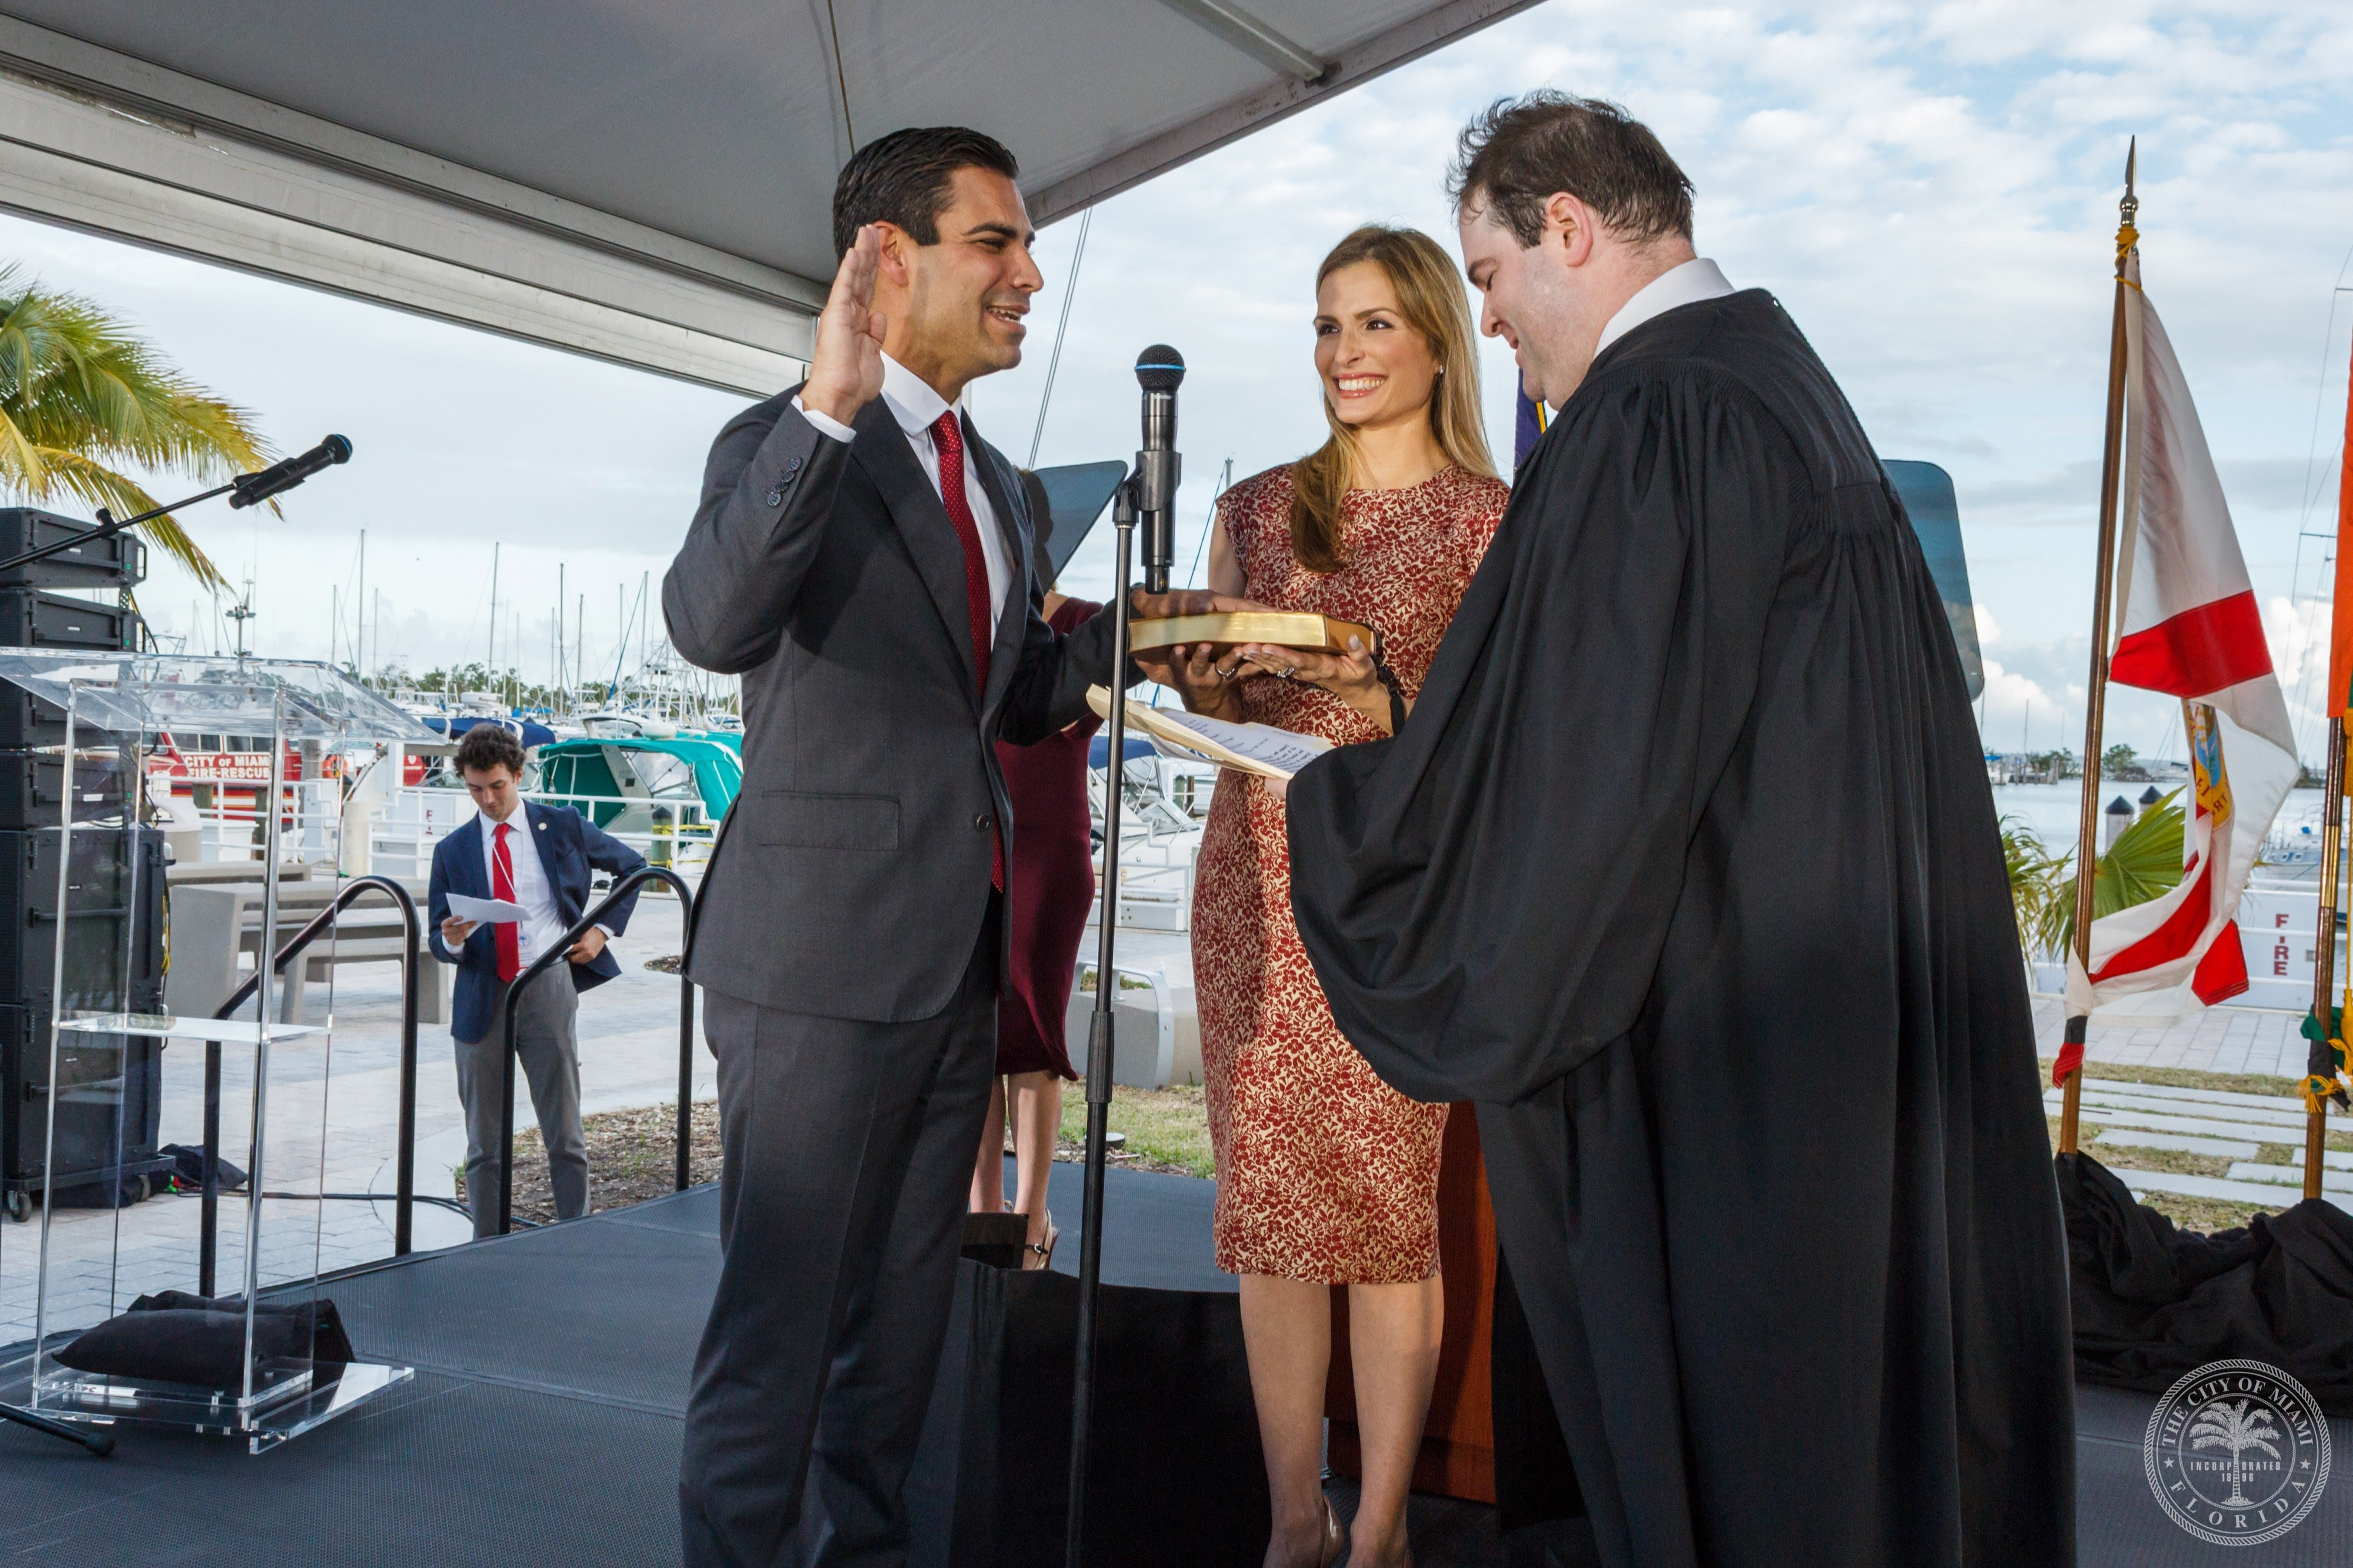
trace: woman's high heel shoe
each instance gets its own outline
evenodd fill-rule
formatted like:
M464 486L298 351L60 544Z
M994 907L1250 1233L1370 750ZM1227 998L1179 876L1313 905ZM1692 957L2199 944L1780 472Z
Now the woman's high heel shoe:
M1027 1246L1023 1265L1025 1268L1042 1269L1050 1268L1052 1256L1060 1233L1049 1214L1045 1240L1041 1243L1033 1243Z
M1349 1536L1327 1496L1324 1500L1324 1515L1322 1546L1319 1561L1320 1568L1334 1568L1345 1559L1349 1547Z

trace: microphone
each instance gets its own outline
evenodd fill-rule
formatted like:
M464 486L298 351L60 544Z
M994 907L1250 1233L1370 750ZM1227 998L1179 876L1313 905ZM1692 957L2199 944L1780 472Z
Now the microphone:
M232 509L248 507L302 483L306 479L328 467L347 462L352 455L351 442L341 435L330 435L315 447L259 471L239 476L232 481L235 493L228 501Z
M1143 394L1143 448L1136 456L1136 508L1142 527L1145 592L1155 595L1166 593L1174 552L1173 508L1181 476L1181 457L1175 449L1176 424L1176 394L1187 370L1181 354L1172 347L1159 343L1143 350L1134 368Z

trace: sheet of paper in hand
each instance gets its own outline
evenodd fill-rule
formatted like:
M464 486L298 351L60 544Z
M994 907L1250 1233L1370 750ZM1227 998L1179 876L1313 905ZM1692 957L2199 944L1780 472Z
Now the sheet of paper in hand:
M1131 626L1131 647L1137 652L1202 642L1224 647L1250 642L1345 654L1350 636L1359 637L1366 649L1377 648L1377 634L1367 626L1310 612L1250 611L1135 620Z
M520 922L524 917L524 910L515 903L495 900L480 899L454 893L447 895L450 915L473 922L493 924Z
M1332 745L1329 741L1259 723L1238 723L1178 710L1155 709L1130 699L1126 704L1128 727L1146 737L1165 754L1286 781ZM1088 690L1089 704L1099 716L1109 718L1110 698L1106 688L1096 686Z

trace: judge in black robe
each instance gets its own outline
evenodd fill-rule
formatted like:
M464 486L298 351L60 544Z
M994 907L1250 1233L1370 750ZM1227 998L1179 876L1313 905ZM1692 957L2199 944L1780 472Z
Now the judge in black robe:
M2019 943L1979 743L1947 616L1899 501L1841 391L1776 300L1754 289L1667 310L1603 349L1522 471L1500 529L1397 739L1333 750L1288 787L1292 889L1299 928L1342 1030L1393 1087L1420 1100L1476 1100L1498 1228L1603 1560L1616 1568L1737 1564L2026 1568L2073 1562L2073 1401L2063 1244Z

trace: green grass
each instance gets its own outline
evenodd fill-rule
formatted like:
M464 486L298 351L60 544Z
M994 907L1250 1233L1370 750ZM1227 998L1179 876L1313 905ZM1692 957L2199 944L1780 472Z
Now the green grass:
M1111 1153L1113 1164L1209 1179L1215 1175L1203 1089L1197 1086L1177 1086L1154 1091L1115 1087L1107 1117L1109 1130L1125 1135L1125 1147ZM1082 1084L1072 1084L1066 1089L1056 1158L1071 1162L1082 1158L1088 1111Z
M2089 1081L2135 1083L2213 1091L2253 1094L2294 1101L2297 1099L2295 1080L2266 1075L2211 1073L2189 1069L2129 1066L2085 1061L2082 1074ZM2280 1204L2260 1205L2159 1192L2136 1194L2144 1205L2166 1215L2178 1227L2204 1234L2244 1227L2255 1214L2277 1214L2301 1198L2298 1189L2284 1189ZM2079 1120L2079 1144L2107 1168L2227 1177L2231 1160L2175 1151L2094 1145L2102 1128L2088 1109ZM2257 1161L2270 1164L2301 1166L2303 1145L2259 1142ZM2325 1141L2331 1150L2353 1151L2353 1134L2331 1131ZM2058 1146L2060 1121L2055 1114L2045 1119L2053 1150ZM2046 1058L2039 1065L2042 1084L2048 1086L2053 1062Z

